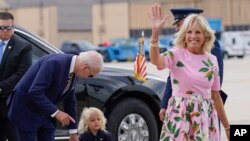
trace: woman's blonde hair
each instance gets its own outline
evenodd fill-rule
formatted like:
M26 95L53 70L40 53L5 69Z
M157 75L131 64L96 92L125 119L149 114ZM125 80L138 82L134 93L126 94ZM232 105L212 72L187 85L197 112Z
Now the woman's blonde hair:
M203 45L202 50L203 53L207 52L211 52L212 47L213 49L213 44L215 40L215 34L214 30L212 30L207 21L203 16L196 14L190 14L189 16L185 18L183 24L178 32L175 34L176 38L174 41L174 43L176 47L185 48L187 47L187 45L185 41L185 37L186 33L189 28L194 28L192 27L198 26L202 29L205 36L205 41Z
M78 132L81 133L82 133L89 130L88 124L89 122L89 120L91 113L95 113L98 114L99 118L100 116L101 122L101 130L105 130L104 131L106 130L105 127L107 121L102 111L97 108L93 107L88 107L90 108L84 108L81 114L80 120L78 126Z

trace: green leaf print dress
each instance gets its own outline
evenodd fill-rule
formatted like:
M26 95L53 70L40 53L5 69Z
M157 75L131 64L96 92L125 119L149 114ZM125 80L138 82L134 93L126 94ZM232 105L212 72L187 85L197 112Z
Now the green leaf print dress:
M201 54L202 55L193 54L184 48L176 48L176 47L164 54L165 56L165 68L168 68L170 71L173 93L168 103L168 107L165 115L162 129L160 137L160 141L220 141L219 126L218 119L216 110L212 99L211 98L211 90L215 91L219 91L220 89L219 71L217 62L216 57L209 53Z

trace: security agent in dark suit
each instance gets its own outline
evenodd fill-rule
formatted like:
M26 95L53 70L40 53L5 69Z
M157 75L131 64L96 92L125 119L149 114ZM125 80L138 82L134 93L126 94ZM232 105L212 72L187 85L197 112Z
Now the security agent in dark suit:
M171 9L171 11L174 17L174 20L173 25L176 26L176 32L179 31L179 30L183 23L183 20L190 14L198 14L203 12L204 11L200 9L190 8L181 8L177 9ZM172 89L170 75L167 80L167 81L163 98L161 102L161 109L159 113L160 119L163 120L168 103L168 101L172 95ZM220 46L217 40L214 43L214 47L211 51L211 53L217 57L217 59L219 67L220 73L219 71L220 77L220 82L222 86L223 78L223 60ZM220 91L220 94L223 101L224 104L228 96L223 92L223 91Z
M17 36L13 34L14 32L14 18L12 14L7 12L0 12L0 141L4 141L6 138L10 141L18 141L18 138L15 126L10 122L7 116L8 110L6 103L7 98L9 97L14 87L18 82L31 65L32 63L32 45Z
M15 87L9 101L10 108L9 113L10 120L16 125L21 141L54 141L54 134L56 127L56 120L58 120L61 124L69 129L70 137L70 141L78 141L77 132L77 123L75 122L76 116L76 100L74 87L76 83L76 78L83 78L92 77L102 70L103 63L103 59L102 55L94 51L89 51L87 52L83 52L78 55L66 54L55 54L47 55L40 59L33 65L31 67ZM56 106L59 102L63 102L64 111L60 111Z

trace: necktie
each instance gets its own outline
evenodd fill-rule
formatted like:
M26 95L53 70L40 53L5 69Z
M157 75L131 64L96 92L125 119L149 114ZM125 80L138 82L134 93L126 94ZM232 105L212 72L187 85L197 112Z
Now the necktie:
M75 75L75 73L70 73L69 78L68 76L67 84L63 92L64 95L72 86L74 81Z
M2 60L2 59L4 51L3 52L3 47L5 43L2 41L0 43L0 65Z

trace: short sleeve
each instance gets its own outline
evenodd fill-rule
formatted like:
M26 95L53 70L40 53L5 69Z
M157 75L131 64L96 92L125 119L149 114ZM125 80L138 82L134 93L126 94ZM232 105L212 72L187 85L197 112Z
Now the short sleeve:
M174 48L170 49L172 50L167 51L162 54L164 56L165 64L164 68L163 69L167 68L171 70L173 68L174 64L174 61L177 59L175 59L177 55L177 50Z
M214 75L214 81L211 88L213 91L219 91L220 89L220 78L219 73L220 75L219 70L218 63L216 57L213 59L213 63L215 64L213 71Z

